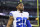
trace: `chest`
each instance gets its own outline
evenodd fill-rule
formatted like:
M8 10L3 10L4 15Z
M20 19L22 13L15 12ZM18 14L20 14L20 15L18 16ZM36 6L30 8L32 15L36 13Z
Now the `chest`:
M25 13L13 13L14 20L17 20L19 21L22 20L20 21L24 20L22 21L27 20L28 15Z
M15 13L13 14L14 20L15 25L17 25L17 27L19 26L23 26L23 24L26 25L27 15L26 13Z
M14 13L13 16L16 17L27 17L27 14L25 13Z

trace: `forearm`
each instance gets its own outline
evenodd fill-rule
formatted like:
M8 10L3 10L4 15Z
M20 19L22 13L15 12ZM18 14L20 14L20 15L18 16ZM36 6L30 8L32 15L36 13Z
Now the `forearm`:
M10 18L7 24L7 27L10 27L13 21L12 17L11 20Z
M10 21L8 21L7 27L10 27L11 23L10 25Z
M11 26L7 24L7 27L9 27Z
M32 27L30 21L28 20L26 21L27 27Z

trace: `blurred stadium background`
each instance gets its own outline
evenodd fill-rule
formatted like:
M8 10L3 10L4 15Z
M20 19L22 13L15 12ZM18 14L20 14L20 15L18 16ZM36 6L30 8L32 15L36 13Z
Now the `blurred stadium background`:
M19 5L17 3L21 0L0 0L0 27L6 27L6 25L8 21L9 17L9 12L11 11L15 11L16 10L16 6ZM24 6L24 11L25 11L29 12L30 16L29 19L33 27L39 27L34 25L38 25L37 18L36 20L37 16L37 0L23 0ZM39 13L39 15L40 15L40 14ZM40 1L40 0L39 0L39 1Z

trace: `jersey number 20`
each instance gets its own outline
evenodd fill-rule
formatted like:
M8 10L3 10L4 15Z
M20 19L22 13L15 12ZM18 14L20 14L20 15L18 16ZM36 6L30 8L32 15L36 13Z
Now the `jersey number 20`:
M17 27L21 27L19 26L23 27L21 26L26 26L26 22L27 18L25 17L21 18L23 17L18 17L16 18L17 22L16 23Z

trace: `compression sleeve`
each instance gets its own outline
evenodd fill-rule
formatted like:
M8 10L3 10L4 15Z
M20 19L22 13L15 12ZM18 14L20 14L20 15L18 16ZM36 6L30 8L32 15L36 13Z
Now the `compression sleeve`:
M26 21L27 27L32 27L30 21L28 20Z

